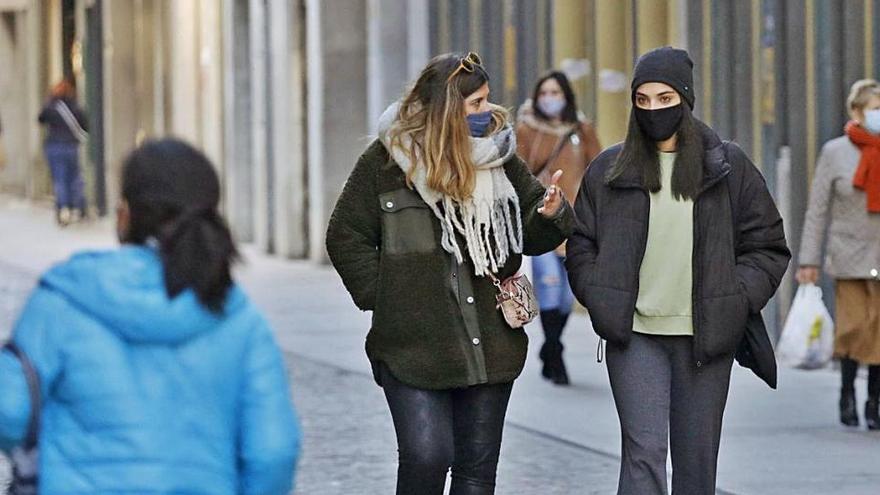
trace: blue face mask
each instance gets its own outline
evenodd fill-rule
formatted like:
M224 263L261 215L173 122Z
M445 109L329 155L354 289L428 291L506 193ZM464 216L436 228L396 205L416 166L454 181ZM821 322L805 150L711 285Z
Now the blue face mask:
M487 130L492 121L492 115L490 110L486 112L473 114L467 116L467 120L472 137L481 137L485 136Z
M880 134L880 108L875 110L867 110L864 112L865 116L865 123L864 127L872 134Z

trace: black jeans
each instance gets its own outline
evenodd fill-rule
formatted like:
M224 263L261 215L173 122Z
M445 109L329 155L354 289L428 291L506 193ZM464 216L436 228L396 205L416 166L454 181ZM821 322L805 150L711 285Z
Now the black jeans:
M398 441L399 461L397 495L443 495L448 471L452 469L452 482L450 495L490 495L494 493L496 470L499 457L504 419L513 383L474 386L463 389L439 390L424 390L408 386L397 380L384 365L380 365L380 378L393 419Z

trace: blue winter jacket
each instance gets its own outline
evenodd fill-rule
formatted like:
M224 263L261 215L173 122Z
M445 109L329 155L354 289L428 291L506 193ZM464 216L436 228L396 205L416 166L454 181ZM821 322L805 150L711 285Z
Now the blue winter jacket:
M289 494L299 449L299 432L282 357L265 320L237 286L230 291L223 315L214 315L202 307L191 290L169 300L164 287L162 265L151 248L127 246L115 251L79 254L45 274L27 304L14 332L14 340L35 364L41 378L43 402L40 443L41 494ZM23 440L31 407L20 363L8 352L0 353L0 449L7 451Z

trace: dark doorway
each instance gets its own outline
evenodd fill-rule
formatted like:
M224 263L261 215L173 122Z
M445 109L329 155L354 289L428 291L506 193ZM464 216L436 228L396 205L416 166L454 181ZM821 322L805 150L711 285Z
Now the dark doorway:
M90 129L88 144L89 159L94 169L94 191L95 205L99 216L105 216L107 211L104 134L104 106L103 83L104 75L102 45L103 32L102 25L102 0L96 0L93 5L86 9L86 33L83 51L83 66L84 70L86 107L89 119ZM65 72L67 69L67 62L65 62Z
M76 4L75 0L62 0L62 13L61 17L62 27L62 54L63 74L64 78L75 82L75 74L73 68L73 50L76 37Z

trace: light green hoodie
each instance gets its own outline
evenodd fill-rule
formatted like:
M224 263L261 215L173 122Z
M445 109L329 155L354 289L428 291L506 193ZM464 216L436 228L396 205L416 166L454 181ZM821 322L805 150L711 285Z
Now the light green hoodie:
M657 335L693 335L692 268L693 236L693 200L676 200L672 195L671 180L677 153L660 153L661 173L661 190L650 195L649 227L646 251L640 270L639 291L634 318L634 332Z

